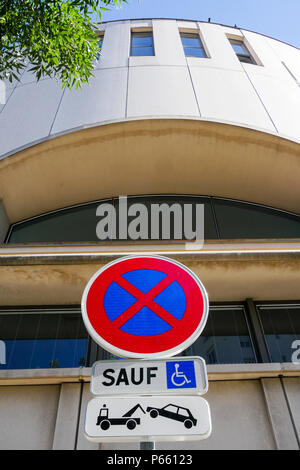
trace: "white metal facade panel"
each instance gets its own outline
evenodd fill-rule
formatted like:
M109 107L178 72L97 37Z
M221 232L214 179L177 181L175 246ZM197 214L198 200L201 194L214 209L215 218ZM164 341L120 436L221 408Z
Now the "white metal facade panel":
M79 90L66 90L52 129L52 133L62 132L66 129L72 129L84 125L116 119L120 120L125 118L126 93L128 68L116 68L108 70L106 69L95 71L95 78L91 81L90 85L85 85Z
M106 68L121 67L128 66L128 61L130 45L130 21L123 21L125 22L109 23L105 27L104 38L101 53L101 58L96 64L96 68Z
M54 80L44 78L36 85L34 76L26 69L23 74L21 82L6 83L6 96L9 100L5 106L0 103L0 156L47 137L52 132L67 132L71 129L109 120L122 120L127 117L168 116L202 117L213 120L228 122L240 126L249 126L272 132L278 132L294 140L299 140L299 129L300 51L296 48L256 33L211 23L178 20L148 19L107 23L103 27L105 31L101 60L96 63L95 78L91 80L91 86L83 86L82 90L66 91L61 102L62 92L60 84ZM130 57L130 29L153 28L156 55L152 57ZM179 34L180 29L193 31L198 30L209 58L185 57ZM228 40L228 36L244 37L254 56L261 60L262 66L240 63ZM190 74L194 77L192 85ZM130 70L128 83L128 65Z
M1 154L12 151L17 148L35 141L44 137L48 136L63 92L59 83L53 80L44 80L37 84L33 83L16 87L6 106L0 116L0 132Z
M229 70L242 70L241 64L237 58L226 36L226 34L222 27L218 25L199 23L200 37L202 38L203 44L207 51L209 59L203 60L199 60L197 65L205 67L212 67L223 68Z
M190 67L191 73L195 90L197 95L201 116L210 119L215 119L221 121L239 123L246 126L252 126L274 132L276 131L264 107L247 77L245 73L229 70L207 69L196 67Z
M176 20L153 20L153 29L154 41L155 53L159 65L186 65L186 62L177 24Z
M296 83L289 79L285 80L278 78L271 78L253 72L249 74L251 80L261 99L269 113L279 133L290 137L296 139L300 140L300 88Z
M128 117L147 116L164 116L171 115L194 116L199 116L199 112L187 67L179 67L175 66L169 67L163 66L157 67L149 66L147 67L134 67L130 69L129 74L128 97L128 108L127 113Z
M290 70L299 83L300 81L300 50L294 47L288 45L279 41L274 40L270 38L266 38L266 40L271 46L278 58L280 62L284 62L285 64Z
M1 112L7 104L8 100L13 92L15 87L7 87L3 81L1 81L0 84L0 114Z
M266 75L277 76L284 75L285 73L281 63L270 45L265 37L248 31L243 31L243 35L245 38L245 42L250 52L255 60L258 59L261 65L256 65L244 63L243 66L246 70L255 71L255 73L260 73Z

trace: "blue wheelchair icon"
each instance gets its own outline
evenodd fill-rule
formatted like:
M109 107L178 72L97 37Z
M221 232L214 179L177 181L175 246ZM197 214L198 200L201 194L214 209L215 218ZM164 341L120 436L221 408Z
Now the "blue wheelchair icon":
M167 389L174 388L195 388L196 386L195 369L193 361L174 361L166 363L167 383Z

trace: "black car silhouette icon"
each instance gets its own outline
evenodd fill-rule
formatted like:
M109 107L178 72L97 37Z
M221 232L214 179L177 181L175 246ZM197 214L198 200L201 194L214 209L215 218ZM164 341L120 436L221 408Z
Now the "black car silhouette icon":
M149 412L151 417L155 418L159 416L165 417L170 419L182 422L187 429L189 429L193 426L196 426L197 420L193 416L188 408L181 407L177 405L172 404L168 404L162 408L151 407L147 407L146 411Z

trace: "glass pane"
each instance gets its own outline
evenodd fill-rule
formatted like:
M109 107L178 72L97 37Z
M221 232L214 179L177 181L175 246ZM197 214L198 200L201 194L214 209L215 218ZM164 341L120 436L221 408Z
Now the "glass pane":
M254 62L250 56L248 56L238 55L239 60L244 63L247 63L254 64Z
M201 335L190 348L185 351L184 355L199 355L204 358L207 364L218 364L253 363L257 362L247 326L243 307L210 307L210 310L207 323L205 328Z
M134 47L139 46L137 47L146 46L153 46L153 37L152 33L132 33L131 40L131 46Z
M238 41L230 41L233 48L236 53L236 54L245 55L250 55L247 49L243 43Z
M198 35L182 34L181 35L181 40L184 47L186 46L189 47L201 47L200 39Z
M181 196L154 196L150 197L134 197L128 198L128 208L132 207L135 204L143 204L147 210L147 214L148 228L147 233L150 238L156 231L154 225L151 225L151 214L153 205L167 205L170 211L170 212L165 212L164 218L160 213L159 218L159 232L157 240L167 240L169 236L163 236L167 234L169 227L170 239L173 240L192 240L192 232L196 231L197 216L196 215L196 204L204 204L204 231L205 239L216 239L217 235L211 206L209 198ZM180 227L181 237L178 237L175 228L175 219L172 211L172 207L174 204L179 205L181 209L181 215L182 215ZM190 209L192 217L191 224L186 224L186 230L184 224L184 214L187 214ZM136 213L137 215L127 217L129 227L131 223L140 213ZM142 240L143 233L138 225L135 232L140 233L140 237L138 239ZM118 206L118 200L115 200L115 205L117 212L119 211ZM189 209L184 206L189 204ZM117 223L117 234L119 230ZM187 233L187 237L183 236Z
M206 57L203 50L200 48L196 48L186 47L184 48L185 56L194 57Z
M262 306L258 308L264 332L272 362L292 362L291 356L295 350L291 347L295 340L300 340L300 306L291 306Z
M86 361L87 333L83 324L80 313L76 314L71 313L61 314L56 314L10 314L0 315L1 340L4 341L6 348L6 364L0 364L0 369L29 369L63 367L77 367L85 365Z
M60 242L98 241L96 234L96 227L98 220L96 216L96 209L100 203L94 203L87 205L69 209L65 209L52 214L41 216L32 220L15 225L9 239L9 243L13 243Z
M153 56L154 54L154 50L152 46L145 46L141 47L132 47L131 52L131 56Z
M291 215L275 210L264 208L249 204L230 201L225 201L214 199L214 206L221 238L224 239L279 238L300 238L300 218L296 216Z

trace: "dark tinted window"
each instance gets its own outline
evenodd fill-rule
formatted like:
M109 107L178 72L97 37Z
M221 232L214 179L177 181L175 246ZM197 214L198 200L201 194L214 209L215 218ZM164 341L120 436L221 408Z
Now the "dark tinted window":
M300 341L300 306L290 305L282 306L270 305L268 306L259 306L258 309L270 355L272 362L291 362L291 358L294 351L293 346L294 341ZM298 347L299 350L300 343Z
M300 221L299 217L291 216L283 212L275 211L255 205L240 203L232 201L220 200L214 199L214 205L216 217L221 239L229 239L278 238L300 238Z
M150 238L152 233L153 234L157 233L157 240L181 240L192 239L190 238L184 224L185 205L189 205L192 217L192 222L191 230L195 232L197 215L196 210L196 204L204 205L204 218L205 238L210 239L216 239L217 235L213 215L210 199L208 198L202 198L184 197L184 198L168 196L158 196L154 197L134 197L128 199L128 211L131 207L133 210L136 204L143 204L147 209L148 215L147 219L148 223L148 234ZM174 214L172 210L175 206L180 206L182 215L181 224L181 231L182 237L176 236ZM155 230L151 216L151 212L152 205L156 206L159 213L159 231ZM137 215L128 216L128 225L133 221L136 216ZM116 210L118 211L118 201L116 198L115 203ZM168 236L168 226L170 226L170 239ZM168 207L165 213L164 208ZM166 236L163 234L164 228ZM117 233L118 231L118 223L117 225ZM168 216L170 213L170 219Z
M256 358L247 325L244 308L241 306L232 306L230 307L210 307L209 315L206 326L200 337L195 342L192 346L185 351L184 355L199 355L204 358L207 364L216 364L251 363L256 363Z
M157 205L166 204L170 207L174 204L180 205L183 215L186 204L192 211L193 228L197 220L195 216L197 204L204 204L204 225L205 239L245 239L300 238L300 220L299 216L252 204L214 198L190 196L146 196L144 197L127 197L128 209L133 208L133 204L142 204L148 209L148 231L151 237L151 204ZM63 209L59 211L39 216L13 225L8 236L7 243L36 243L87 242L99 242L96 232L96 225L106 217L96 216L96 210L100 204L108 204L116 210L116 236L113 240L119 240L118 222L119 208L119 199L99 201L76 207ZM174 234L174 217L170 211L170 219L171 241ZM138 212L134 215L128 215L128 225L139 216ZM163 224L161 224L157 240L163 240ZM184 217L182 217L182 234L184 234ZM137 241L146 239L139 237ZM184 241L191 238L183 237Z
M14 226L9 239L9 243L23 243L46 242L53 242L51 243L61 242L96 241L96 223L97 225L96 209L100 203L94 203L73 208L69 208L49 214L38 217Z
M1 339L4 343L6 348L6 364L0 364L0 369L30 369L68 367L77 367L86 365L87 333L82 321L80 312L76 313L42 313L38 314L22 313L0 314L0 325Z

